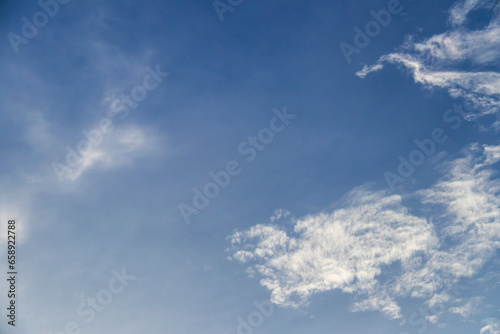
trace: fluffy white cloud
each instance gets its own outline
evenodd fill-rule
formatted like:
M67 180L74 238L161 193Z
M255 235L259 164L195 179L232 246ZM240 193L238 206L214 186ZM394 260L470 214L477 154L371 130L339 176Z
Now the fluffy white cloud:
M243 262L250 260L259 260L256 270L266 277L260 282L272 291L272 301L283 305L296 306L304 303L311 294L323 291L338 289L344 292L372 293L380 283L378 278L383 268L399 261L405 267L410 267L413 256L419 252L427 252L436 247L438 241L431 225L426 220L410 214L401 204L401 197L397 195L387 195L383 192L371 192L361 187L352 191L348 196L349 206L332 212L309 216L297 221L294 230L296 236L291 236L274 226L257 225L247 231L234 233L231 240L234 246L240 246L244 249L235 252L234 257ZM387 295L381 296L373 294L369 299L355 306L356 309L381 309L392 317L399 317L399 308Z
M271 291L271 300L277 304L294 307L304 305L312 294L333 290L354 294L356 300L351 307L353 311L379 310L391 318L399 318L401 314L397 299L404 296L423 298L429 306L453 301L449 293L450 285L455 284L461 279L474 277L500 246L500 183L489 166L497 160L489 158L492 152L496 152L500 147L487 146L482 149L474 144L463 158L453 161L449 164L446 176L433 187L413 194L421 200L421 204L433 214L425 218L416 216L402 204L402 196L370 191L363 187L355 189L344 199L343 206L331 212L315 214L293 221L294 227L293 233L288 233L275 225L257 225L245 231L238 231L231 236L235 259L245 263L254 263L253 267L262 277L261 284ZM474 314L479 298L469 300L464 306L453 307L450 311L464 316Z

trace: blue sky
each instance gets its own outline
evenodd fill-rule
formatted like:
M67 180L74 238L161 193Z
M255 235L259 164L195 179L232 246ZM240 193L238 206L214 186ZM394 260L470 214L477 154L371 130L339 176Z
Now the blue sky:
M500 94L500 21L498 1L476 0L438 1L237 1L62 1L3 1L0 26L3 36L0 75L2 158L0 170L0 248L7 249L7 219L18 219L18 317L15 329L8 325L3 310L0 333L312 333L464 333L499 334L500 230L499 132ZM9 301L1 291L2 310ZM0 261L1 272L6 273L6 261ZM3 278L0 290L9 290Z

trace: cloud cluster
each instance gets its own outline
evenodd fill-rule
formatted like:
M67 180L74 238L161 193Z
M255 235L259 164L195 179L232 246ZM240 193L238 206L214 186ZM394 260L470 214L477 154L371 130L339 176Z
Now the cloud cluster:
M404 205L404 199L399 195L391 195L384 191L374 192L364 187L356 188L347 195L340 207L331 212L318 213L293 221L293 232L289 233L276 225L256 225L245 231L237 231L230 238L233 249L233 258L244 263L253 263L253 269L262 276L261 284L271 291L271 298L274 303L285 306L295 307L306 304L310 296L320 292L336 290L355 295L352 311L380 311L390 318L401 318L401 311L396 299L403 297L423 298L429 306L435 304L441 300L450 298L446 291L461 279L474 277L500 246L500 183L490 166L499 159L491 159L491 152L498 152L500 146L484 146L472 145L463 158L450 162L445 177L432 187L410 195L420 201L419 206L430 213L423 218L412 213L415 208ZM451 310L451 312L465 314L472 311L471 305L466 305Z
M405 197L363 187L353 189L335 210L311 215L300 219L292 219L293 231L288 232L271 221L271 225L257 225L245 231L237 231L230 238L233 249L233 258L244 263L252 263L251 270L262 275L261 284L271 291L271 300L278 305L295 307L306 304L311 296L317 293L336 290L353 295L352 311L380 311L390 318L401 318L401 310L397 300L403 297L421 298L429 307L446 302L457 303L447 311L467 318L477 313L482 296L476 296L464 301L448 294L450 286L464 280L474 280L500 247L500 182L492 166L500 160L500 146L472 144L461 158L450 162L445 167L444 177L431 187L407 196L416 202L411 206L405 205ZM477 113L469 116L476 117L489 114L500 115L500 74L490 69L500 63L500 17L497 2L481 0L464 0L458 2L449 11L450 31L417 42L410 37L400 51L382 56L377 63L365 67L355 74L362 78L373 72L382 70L385 64L398 64L409 70L415 81L425 87L446 89L453 97L462 98L475 106ZM480 8L491 10L491 20L486 26L475 30L467 28L468 14ZM487 323L480 333L497 333L498 323ZM431 320L435 324L440 316L436 313Z
M463 305L458 307L453 307L449 309L449 312L452 313L458 314L464 318L467 319L471 317L472 315L477 314L479 313L480 305L482 301L483 298L479 297L476 297L472 298L467 302Z

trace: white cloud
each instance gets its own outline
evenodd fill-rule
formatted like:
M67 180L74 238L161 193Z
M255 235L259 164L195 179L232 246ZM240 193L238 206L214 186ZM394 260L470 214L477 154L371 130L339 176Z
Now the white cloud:
M498 22L494 22L484 29L477 31L466 31L462 29L454 30L434 36L420 43L414 43L411 47L421 56L425 56L430 65L440 65L467 60L471 61L475 64L489 64L498 61L500 40L499 34L500 30Z
M466 319L470 318L472 315L479 314L480 312L480 305L482 301L483 298L479 297L475 297L470 299L467 303L461 306L457 307L453 307L449 309L449 312L452 313L457 314L461 316Z
M396 319L401 318L401 310L399 306L394 299L390 297L386 291L379 291L376 293L372 293L365 299L359 302L355 302L351 308L351 311L355 312L370 311L379 311L386 315L389 319Z
M498 194L500 187L500 182L493 178L494 171L484 168L488 159L484 159L484 154L479 158L470 152L465 158L456 160L451 163L447 179L440 182L431 189L423 192L424 204L439 204L444 208L442 219L445 223L442 233L443 237L449 238L454 242L446 251L447 262L451 260L452 266L448 267L446 273L456 278L461 277L470 277L478 271L500 246L500 198ZM472 151L477 150L477 146L472 145Z
M306 304L310 296L321 292L335 290L353 294L355 301L351 307L353 311L380 311L390 318L398 318L401 314L397 299L404 296L424 299L428 306L461 301L450 295L450 286L466 278L473 278L500 247L500 183L489 168L490 152L496 152L500 147L487 146L481 151L478 145L473 145L463 158L450 162L444 178L431 188L412 194L421 200L421 204L432 212L428 218L417 217L402 204L402 197L381 192L374 192L362 187L354 189L343 201L344 205L332 212L314 214L295 221L293 233L288 233L273 225L256 225L248 230L235 232L231 238L235 259L245 263L253 263L253 268L262 277L261 284L271 291L271 301L280 305L294 307ZM471 299L467 303L451 308L451 312L466 316L474 314L480 299Z
M231 239L234 246L240 246L245 249L237 251L234 256L241 261L258 260L259 264L255 266L256 270L265 277L260 283L272 291L272 301L278 304L289 306L297 306L305 303L311 294L336 289L349 293L371 294L368 299L355 305L354 309L380 309L392 317L399 317L399 308L388 295L379 295L372 293L380 283L378 278L383 268L399 261L404 265L410 262L414 253L430 251L437 243L432 226L424 219L416 217L408 213L401 203L401 197L397 195L387 195L383 192L371 192L363 188L357 188L348 195L349 206L330 213L323 213L309 216L297 221L294 229L296 236L291 236L273 226L258 225L245 232L236 232Z
M426 320L433 324L437 324L439 320L439 317L437 315L434 315L430 316L426 316Z
M474 9L480 6L485 6L494 3L493 1L489 0L463 0L456 3L450 10L450 22L455 25L462 25L466 20L468 13Z
M490 146L486 145L484 146L485 156L486 154L485 164L491 165L499 161L500 161L500 146Z
M447 89L449 93L452 97L465 99L474 105L482 115L497 113L500 108L500 102L498 98L500 94L500 74L495 72L467 72L455 70L438 70L428 67L422 60L417 58L412 55L400 53L394 53L381 58L380 62L395 63L403 65L411 71L415 82L419 83L428 88L437 87ZM370 73L367 70L366 74Z
M480 333L481 334L500 334L500 321L497 319L492 318L488 318L483 321L485 324L485 326L481 328Z
M381 69L384 63L399 64L407 68L413 75L414 80L428 88L435 87L447 89L451 96L457 98L462 98L474 104L478 110L477 115L494 114L500 110L500 74L489 70L488 66L495 64L500 64L500 15L495 10L491 20L487 26L478 30L469 30L463 25L469 12L480 7L488 7L492 9L495 2L480 0L464 0L456 4L450 11L450 20L454 25L453 29L416 43L412 38L408 39L401 51L382 56L376 64L369 66L365 65L356 75L363 78L370 73ZM475 66L466 65L468 63Z
M108 169L131 165L135 160L158 151L159 143L158 137L152 131L141 128L137 126L129 125L120 128L111 133L105 133L101 144L97 145L92 145L85 155L79 157L76 167L71 168L70 172L64 173L64 178L74 181L80 177L84 172L93 168Z
M360 71L356 72L356 75L361 78L367 77L366 76L366 75L372 72L378 71L383 69L384 66L382 64L378 63L370 66L368 65L364 65L363 69Z
M272 217L271 218L271 222L273 222L282 218L286 218L290 213L288 210L284 209L276 209Z

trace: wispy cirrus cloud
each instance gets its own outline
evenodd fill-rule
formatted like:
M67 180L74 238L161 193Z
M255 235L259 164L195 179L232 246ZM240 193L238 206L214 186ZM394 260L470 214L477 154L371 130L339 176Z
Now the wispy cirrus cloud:
M383 56L373 65L367 65L355 74L362 78L372 72L381 70L385 64L399 64L409 70L416 82L428 88L436 87L446 89L454 98L462 98L474 104L479 111L479 115L496 114L500 109L500 74L490 69L491 65L500 65L500 18L497 1L471 0L465 0L457 3L450 10L449 20L452 26L448 31L438 34L419 42L410 37L402 47L400 51ZM492 13L491 21L484 28L476 30L470 30L467 26L467 14L479 8L488 8Z
M466 22L467 18L467 14L471 11L479 7L490 7L495 3L489 0L463 0L456 3L450 10L450 16L449 21L454 25L461 25Z
M149 155L156 151L159 147L159 138L151 130L147 130L135 125L130 125L116 130L105 139L102 144L95 146L91 146L84 155L80 155L73 150L74 160L66 167L59 172L60 176L68 180L73 181L81 177L84 172L93 169L100 169L102 170L111 169L123 166L128 166L138 159Z

